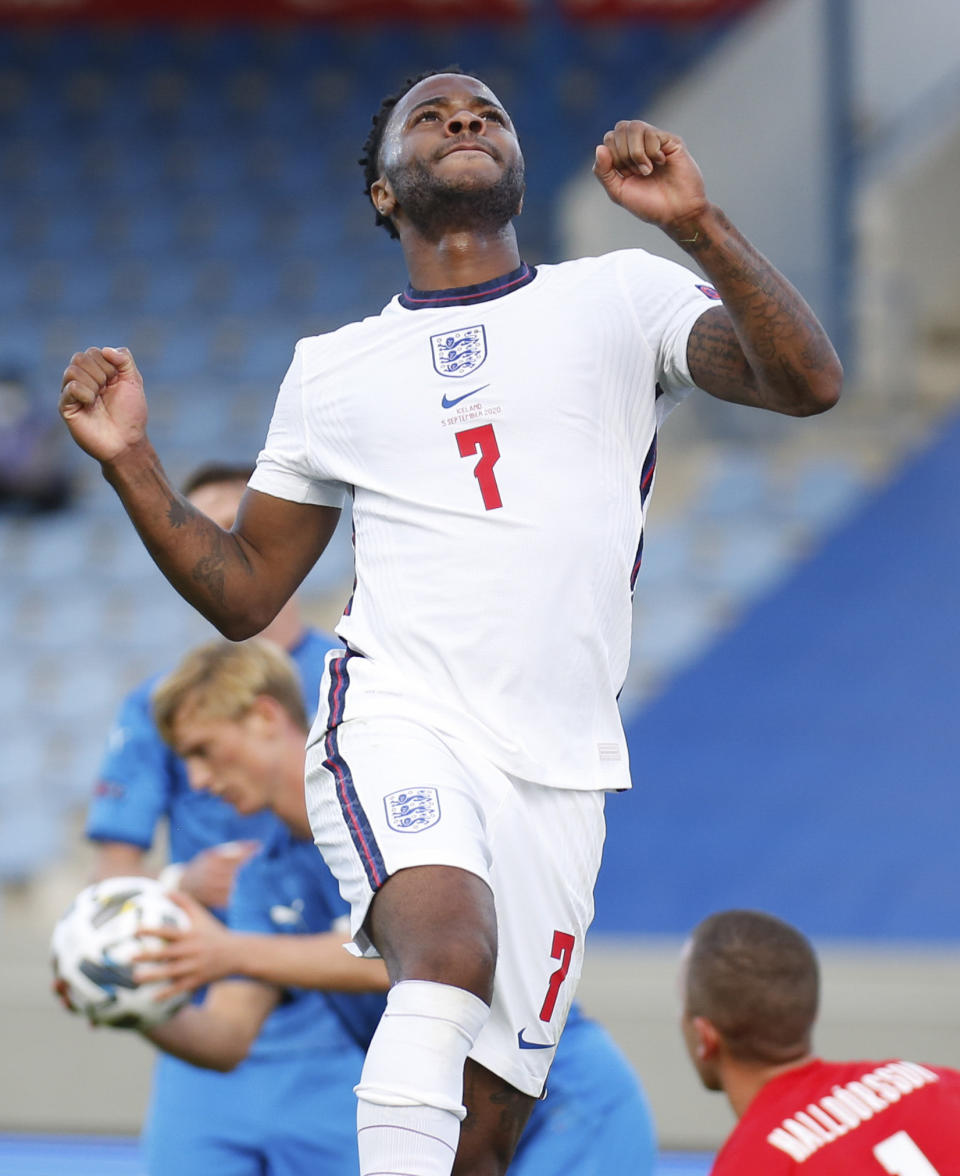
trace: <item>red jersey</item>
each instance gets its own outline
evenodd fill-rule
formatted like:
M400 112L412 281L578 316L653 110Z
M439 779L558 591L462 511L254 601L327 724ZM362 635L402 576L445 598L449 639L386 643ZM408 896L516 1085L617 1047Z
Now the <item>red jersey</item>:
M829 1063L818 1059L776 1076L759 1092L717 1156L711 1176L881 1176L960 1176L960 1072L903 1061Z

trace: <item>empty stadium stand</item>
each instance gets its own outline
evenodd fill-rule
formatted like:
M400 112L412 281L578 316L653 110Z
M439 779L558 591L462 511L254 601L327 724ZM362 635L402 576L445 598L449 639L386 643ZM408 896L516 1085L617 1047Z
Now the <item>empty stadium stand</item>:
M770 910L803 926L811 935L896 941L956 941L958 868L952 815L960 750L956 710L957 666L960 656L956 585L960 570L960 524L954 502L960 447L960 416L954 415L887 487L857 508L813 557L756 604L739 625L718 639L627 725L635 792L608 800L608 839L597 892L596 932L683 934L711 910L743 906Z

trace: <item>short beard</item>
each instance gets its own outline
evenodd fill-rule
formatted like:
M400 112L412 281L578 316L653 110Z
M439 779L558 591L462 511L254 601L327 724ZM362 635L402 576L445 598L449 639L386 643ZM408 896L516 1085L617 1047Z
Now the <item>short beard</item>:
M439 180L421 160L404 169L388 175L399 207L418 233L427 240L438 241L448 233L462 231L490 235L498 234L519 211L525 185L523 161L511 164L494 184L482 186L467 182L457 185Z

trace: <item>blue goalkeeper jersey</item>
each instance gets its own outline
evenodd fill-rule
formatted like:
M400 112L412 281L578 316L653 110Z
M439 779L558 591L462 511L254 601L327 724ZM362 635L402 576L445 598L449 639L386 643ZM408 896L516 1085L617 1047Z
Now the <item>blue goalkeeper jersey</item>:
M190 789L184 764L161 739L152 716L151 693L163 676L159 673L133 690L123 701L109 737L87 818L86 835L93 840L125 842L147 850L152 846L159 822L165 819L169 826L170 860L184 863L204 849L220 843L241 839L263 840L276 826L276 818L265 812L241 817L227 802L208 793ZM335 637L308 629L295 648L289 651L300 673L309 718L316 712L326 651L341 644Z
M145 1137L148 1176L305 1176L311 1173L352 1176L358 1171L354 1085L360 1080L365 1050L386 1001L382 995L345 996L289 986L265 1021L246 1059L229 1074L205 1071L169 1056L160 1057ZM346 911L335 882L312 841L294 838L278 820L255 855L238 869L225 921L236 932L306 935L327 932Z
M349 915L349 908L340 896L338 885L312 841L294 837L280 822L258 853L238 870L227 916L227 924L235 931L274 934L320 934L333 930L335 923ZM257 1056L284 1051L321 1051L330 1048L331 1043L343 1037L365 1052L385 1006L385 994L346 994L289 987L281 1002L268 1018L253 1048Z

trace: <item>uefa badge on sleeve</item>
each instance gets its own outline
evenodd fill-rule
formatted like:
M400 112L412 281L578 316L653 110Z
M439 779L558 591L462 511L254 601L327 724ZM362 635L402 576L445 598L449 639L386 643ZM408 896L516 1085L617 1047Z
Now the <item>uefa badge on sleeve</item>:
M422 831L438 823L441 815L438 792L435 788L427 787L406 789L389 794L384 797L387 823L395 832L414 833Z
M461 378L475 372L484 362L487 356L485 329L481 324L430 336L434 368L442 376L453 378Z

